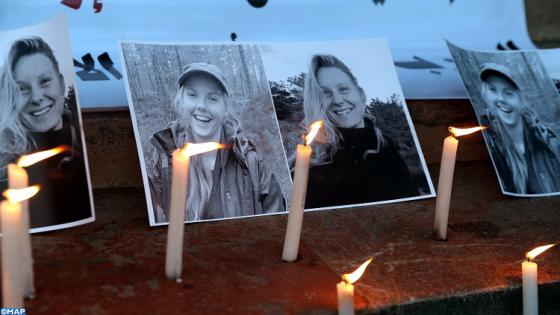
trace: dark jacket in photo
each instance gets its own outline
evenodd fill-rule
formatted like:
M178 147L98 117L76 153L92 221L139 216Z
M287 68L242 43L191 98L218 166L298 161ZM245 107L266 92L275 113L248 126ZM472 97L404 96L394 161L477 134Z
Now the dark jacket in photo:
M61 153L25 168L29 176L29 185L40 185L40 191L29 200L30 222L31 228L37 228L68 223L93 217L93 212L91 206L87 176L78 120L71 118L72 114L68 110L63 117L63 127L58 130L40 133L36 132L30 133L30 137L35 144L36 150L30 153L47 150L59 146L64 146L68 149ZM0 181L0 190L2 191L8 188L8 181ZM16 163L18 157L13 157L10 163Z
M315 208L367 203L418 196L419 192L415 185L407 166L390 138L383 136L374 126L374 122L366 118L364 128L339 129L341 136L341 147L336 152L332 161L315 166L310 169L306 200L306 208Z

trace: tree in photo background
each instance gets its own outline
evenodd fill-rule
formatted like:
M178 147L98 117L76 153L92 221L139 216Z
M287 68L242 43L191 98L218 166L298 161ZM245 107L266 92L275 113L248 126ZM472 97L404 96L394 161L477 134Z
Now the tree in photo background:
M271 81L269 82L276 113L282 136L282 140L287 157L291 157L298 143L298 139L305 133L305 127L301 124L304 118L303 103L303 96L304 72L292 77L288 77L286 81L281 80L277 82Z

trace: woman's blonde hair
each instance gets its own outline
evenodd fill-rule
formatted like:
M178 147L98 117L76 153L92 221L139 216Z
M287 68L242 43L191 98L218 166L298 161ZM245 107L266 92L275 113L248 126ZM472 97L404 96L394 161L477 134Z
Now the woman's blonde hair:
M200 154L190 157L189 172L189 180L187 204L187 220L190 221L200 220L202 212L205 208L205 206L209 200L212 189L213 181L211 172L205 172L203 164L203 158ZM172 103L172 108L176 115L181 127L185 129L186 137L183 143L194 142L191 126L183 123L185 120L183 115L184 111L182 110L187 91L187 90L183 84L177 93L173 102ZM222 90L226 106L226 114L229 107L230 99L226 93Z
M28 138L26 130L22 124L19 116L22 111L23 107L18 85L13 79L10 69L6 65L0 68L0 158L0 163L5 164L9 160L26 152L32 144ZM0 167L4 167L5 165L0 165Z
M28 55L37 54L41 54L50 60L56 73L59 77L62 87L64 87L64 78L61 72L59 63L55 56L53 51L49 45L41 37L35 36L30 36L32 37L22 38L17 40L12 43L8 52L7 65L9 68L10 72L13 72L20 58Z
M17 63L22 57L36 54L40 54L46 57L51 63L60 84L60 91L63 96L66 95L65 79L61 72L59 63L52 49L47 42L44 41L41 37L35 36L30 36L32 37L22 38L14 41L10 47L8 54L7 62L12 78ZM64 115L72 115L66 104L64 104Z
M331 161L339 146L341 136L339 132L329 116L327 111L329 104L322 89L319 84L317 78L318 70L323 67L334 67L339 69L344 72L359 91L363 102L366 102L365 93L359 85L357 80L351 71L341 60L334 56L329 54L317 54L312 56L308 71L304 78L303 103L304 113L305 117L303 122L306 127L315 121L319 120L323 120L323 127L327 136L327 142L319 145L314 146L312 164L315 165Z

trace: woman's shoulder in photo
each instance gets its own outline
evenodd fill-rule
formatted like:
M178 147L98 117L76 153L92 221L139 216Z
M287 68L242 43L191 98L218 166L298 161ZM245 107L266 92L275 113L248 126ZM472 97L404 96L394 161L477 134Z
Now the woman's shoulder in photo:
M158 150L166 153L170 156L176 148L177 149L180 137L183 132L182 129L183 129L177 121L172 121L165 128L154 133L150 138L150 143Z

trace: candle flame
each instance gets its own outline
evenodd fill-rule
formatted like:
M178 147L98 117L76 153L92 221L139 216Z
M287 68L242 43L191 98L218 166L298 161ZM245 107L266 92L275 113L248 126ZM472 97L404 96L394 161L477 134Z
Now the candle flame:
M313 122L310 127L310 132L305 137L305 145L310 145L315 137L318 133L323 124L323 121L321 120Z
M448 127L449 132L454 136L452 137L457 137L470 134L481 130L487 129L487 127L485 126L477 126L479 127L465 128Z
M355 282L362 276L365 271L366 267L372 262L373 258L370 258L359 266L355 271L349 274L345 274L341 277L345 282L351 284Z
M537 256L539 255L550 248L556 245L557 244L549 244L543 246L537 247L530 251L526 253L526 258L531 261Z
M52 149L21 156L17 161L17 165L20 167L27 167L32 165L43 160L51 157L60 153L64 152L67 148L66 146L59 146Z
M40 186L39 185L36 185L32 186L20 189L8 189L3 192L3 196L7 198L10 203L15 203L23 201L32 197L40 190Z
M188 143L181 149L184 156L188 157L203 153L209 152L214 150L221 149L226 147L226 145L214 142L210 142L206 143Z

